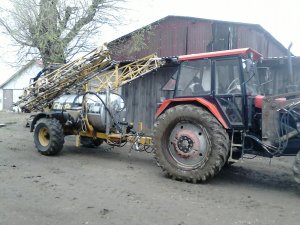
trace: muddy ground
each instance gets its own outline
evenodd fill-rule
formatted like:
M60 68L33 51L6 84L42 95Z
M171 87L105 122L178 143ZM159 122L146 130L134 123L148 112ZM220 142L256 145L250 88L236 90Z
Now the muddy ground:
M129 146L108 151L108 145L103 145L97 149L79 148L74 147L74 137L67 137L63 152L57 157L46 157L41 155L35 150L32 134L29 129L24 127L26 115L0 112L0 123L7 123L6 127L0 128L0 225L51 225L112 224L133 225L137 224L150 225L159 224L164 225L213 224L236 225L248 225L252 224L265 225L300 224L300 186L295 183L292 176L291 167L293 159L288 157L272 160L270 165L268 159L256 158L252 160L243 160L221 171L219 175L205 184L193 184L174 181L165 177L160 169L156 165L151 154L135 152L129 153Z

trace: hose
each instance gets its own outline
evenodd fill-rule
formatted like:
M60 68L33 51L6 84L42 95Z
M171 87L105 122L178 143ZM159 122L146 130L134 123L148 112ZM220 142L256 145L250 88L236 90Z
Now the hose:
M122 130L116 122L114 117L110 110L107 106L105 102L101 99L96 92L89 91L85 92L83 96L83 101L85 97L88 94L94 95L101 101L105 108L105 109L108 113L112 120L114 125L115 125L119 132L122 132Z

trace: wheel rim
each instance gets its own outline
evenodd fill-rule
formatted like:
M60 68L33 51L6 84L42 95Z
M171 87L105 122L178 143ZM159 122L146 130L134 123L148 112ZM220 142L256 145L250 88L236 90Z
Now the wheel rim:
M211 148L210 140L206 129L199 124L196 124L189 121L182 121L177 123L170 133L168 141L168 154L169 156L175 164L185 170L191 170L200 167L204 166L208 158Z
M48 129L46 128L41 128L39 131L38 135L40 144L45 147L49 145L50 140L50 136L48 132Z

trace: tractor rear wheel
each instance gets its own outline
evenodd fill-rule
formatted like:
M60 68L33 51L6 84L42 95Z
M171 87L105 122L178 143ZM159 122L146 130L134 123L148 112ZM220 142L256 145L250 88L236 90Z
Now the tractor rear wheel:
M169 109L158 118L154 126L154 145L156 149L155 156L158 164L171 178L185 181L194 182L204 181L218 173L225 164L229 150L229 140L227 132L213 115L206 110L200 107L192 105L179 105Z
M295 158L295 160L293 168L294 177L297 183L300 183L300 151L299 151Z
M55 155L59 153L63 147L64 141L64 136L62 127L59 121L55 119L45 118L43 118L38 121L34 131L34 139L35 145L37 149L41 154L49 156L51 155Z

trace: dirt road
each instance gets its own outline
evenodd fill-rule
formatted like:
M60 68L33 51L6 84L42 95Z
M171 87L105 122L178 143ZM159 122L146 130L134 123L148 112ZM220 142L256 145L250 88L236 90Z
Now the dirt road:
M74 147L74 137L67 137L63 152L57 157L46 157L41 155L35 150L32 134L24 125L26 115L0 112L0 123L7 123L6 127L0 127L0 225L79 225L83 224L96 225L112 224L133 225L137 224L148 225L187 225L191 224L258 225L280 225L284 224L293 225L300 224L300 186L295 183L292 177L291 169L293 158L273 159L270 165L268 159L256 158L252 160L245 160L225 169L215 178L204 184L193 184L174 181L165 177L155 163L151 154L133 152L129 153L128 147L107 151L108 145L103 145L97 149L79 148Z

